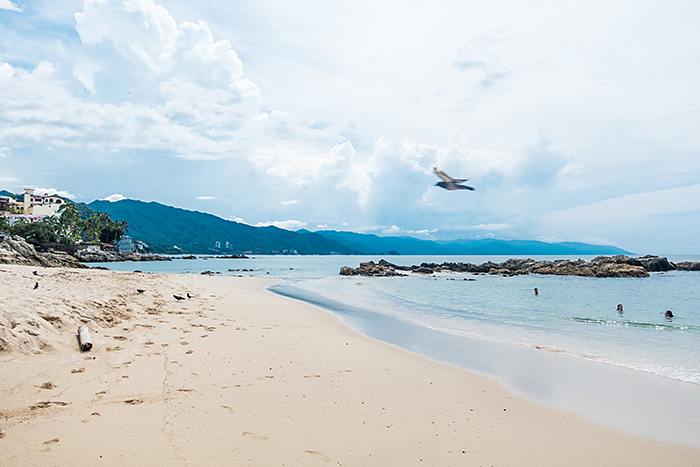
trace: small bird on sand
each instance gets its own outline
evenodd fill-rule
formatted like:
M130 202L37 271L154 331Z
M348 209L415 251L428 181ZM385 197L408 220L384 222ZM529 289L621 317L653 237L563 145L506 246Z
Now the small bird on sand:
M454 179L449 176L442 171L434 167L434 171L437 176L443 180L443 181L435 183L435 185L448 190L469 190L473 192L474 188L470 186L462 185L461 184L469 179Z
M143 289L137 289L137 293L141 294L145 292L145 290Z
M32 274L36 276L37 274L38 276L38 272L37 271L33 271Z
M181 296L177 295L173 295L174 298L179 301L181 300L185 300L185 298Z
M189 292L186 294L188 299L191 299L192 297Z
M40 283L36 282L33 288L34 290L38 289L39 285L39 284Z

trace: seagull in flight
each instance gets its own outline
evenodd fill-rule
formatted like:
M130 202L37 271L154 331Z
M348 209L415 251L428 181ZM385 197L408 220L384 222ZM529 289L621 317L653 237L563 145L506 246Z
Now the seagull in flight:
M434 171L437 176L443 180L443 181L436 183L436 185L447 190L469 190L473 192L474 188L470 186L462 185L461 184L469 179L454 179L449 176L442 171L434 167Z

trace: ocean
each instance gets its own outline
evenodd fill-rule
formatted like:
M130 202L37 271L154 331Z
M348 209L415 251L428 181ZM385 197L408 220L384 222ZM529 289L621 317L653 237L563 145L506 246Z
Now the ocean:
M544 403L578 412L596 421L634 433L662 439L700 444L700 422L692 420L700 414L696 399L700 382L700 272L673 271L653 274L647 278L601 278L531 275L508 277L454 273L400 277L339 276L341 266L357 267L360 262L383 259L379 257L351 256L255 256L248 259L226 259L214 258L165 262L111 263L99 264L114 270L200 274L203 270L226 275L262 276L282 279L269 290L330 310L361 333L443 362L495 377L519 394ZM491 256L392 256L383 258L395 264L410 265L425 262L502 262L509 257ZM654 421L638 419L639 405L654 406L659 413ZM700 256L668 256L670 261L700 261ZM660 429L675 433L680 423L685 434L659 435ZM580 257L534 257L534 259L576 259ZM663 317L666 310L673 311L673 319ZM686 402L686 409L677 411L676 406ZM623 313L617 311L618 303L623 305Z

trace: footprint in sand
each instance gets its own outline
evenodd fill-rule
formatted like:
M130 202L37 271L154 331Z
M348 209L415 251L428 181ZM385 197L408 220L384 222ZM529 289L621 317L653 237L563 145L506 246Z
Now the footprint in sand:
M53 389L57 387L54 383L50 382L45 382L39 387L42 389L49 390Z
M225 405L221 405L221 407L229 411L231 412L229 413L235 413L235 412L232 407Z
M124 403L131 405L138 405L143 403L144 401L140 399L128 399L130 400L125 400Z
M305 375L304 378L319 378L322 376L320 375L317 374L313 375Z
M43 409L48 408L55 405L58 406L66 406L70 404L71 403L60 401L41 401L34 405L32 405L28 408L31 410Z
M82 368L76 369L71 370L72 375L73 374L80 373L84 372L86 368L84 367L80 367Z
M332 459L329 457L320 452L311 450L306 450L304 452L320 460L327 462L332 462Z
M257 440L262 441L266 441L268 438L264 436L259 435L251 432L243 432L242 434L243 436L248 438Z

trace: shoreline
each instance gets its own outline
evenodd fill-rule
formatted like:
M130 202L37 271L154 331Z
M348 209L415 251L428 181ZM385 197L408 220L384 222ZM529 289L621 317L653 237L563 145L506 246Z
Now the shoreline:
M0 352L5 377L0 385L0 446L8 462L32 465L101 462L106 465L150 462L156 465L187 465L207 462L216 465L328 465L459 465L485 463L505 465L659 465L695 465L700 457L700 449L633 436L595 424L569 412L524 400L493 379L418 355L358 333L331 312L265 290L276 281L270 279L127 273L91 270L39 270L39 289L31 291L35 278L30 267L0 265L0 311L18 326L39 334L55 350L31 354ZM95 347L87 353L78 352L74 333L80 320L88 320ZM45 330L39 313L52 312ZM187 293L194 298L180 301L171 296Z
M353 329L370 338L391 344L418 355L496 380L515 393L534 402L572 412L608 427L652 439L700 447L700 385L655 374L561 352L534 348L528 345L494 341L455 335L413 324L385 315L343 304L310 291L287 285L276 284L268 288L273 292L320 308L336 316Z

